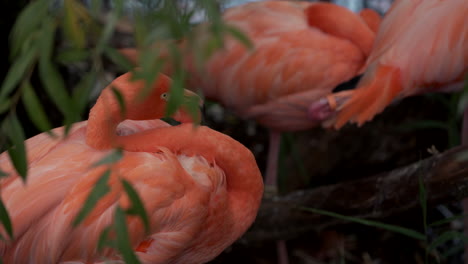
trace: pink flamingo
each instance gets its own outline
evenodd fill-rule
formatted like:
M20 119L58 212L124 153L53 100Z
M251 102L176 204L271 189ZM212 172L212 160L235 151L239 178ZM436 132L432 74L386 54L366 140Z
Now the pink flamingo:
M131 74L127 73L114 80L102 93L90 113L89 120L75 124L67 138L53 139L46 134L40 134L26 141L30 173L25 184L16 174L6 154L0 154L0 167L11 175L1 180L1 197L10 214L13 225L14 237L9 241L0 241L0 252L4 263L95 263L107 260L119 260L120 256L114 250L108 249L98 252L96 248L100 235L104 229L112 224L116 207L129 208L131 204L122 186L121 178L131 183L141 198L149 218L149 233L145 232L143 222L137 216L128 216L126 220L129 231L130 241L136 255L142 263L162 264L167 263L204 263L214 258L244 233L254 220L259 206L263 191L262 178L252 153L238 142L227 136L203 126L194 127L188 114L181 108L173 117L185 124L170 126L158 118L164 117L170 82L168 76L160 75L148 97L143 100L137 100L137 96L144 85L143 81L131 82ZM74 228L72 224L94 185L106 170L111 170L107 184L110 190L98 203L82 223ZM124 155L119 161L111 165L91 166L111 152L114 147L121 147ZM110 87L121 91L127 110L123 113ZM52 131L56 134L63 134L64 128L57 128ZM186 96L196 96L192 92L186 91ZM7 237L6 232L2 230L3 237Z

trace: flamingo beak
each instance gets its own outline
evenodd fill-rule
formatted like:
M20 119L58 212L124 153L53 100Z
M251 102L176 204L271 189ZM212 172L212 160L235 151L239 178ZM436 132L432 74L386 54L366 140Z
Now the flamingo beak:
M172 117L174 119L179 122L184 123L194 123L199 124L201 121L201 117L202 115L200 110L203 105L203 101L200 96L193 92L185 89L184 94L183 103L180 109L177 110Z

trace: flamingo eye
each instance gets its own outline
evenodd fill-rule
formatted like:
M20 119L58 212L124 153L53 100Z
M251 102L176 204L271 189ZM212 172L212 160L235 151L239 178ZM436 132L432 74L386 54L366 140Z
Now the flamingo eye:
M162 93L160 97L162 99L166 101L168 101L169 97L169 94L167 93Z

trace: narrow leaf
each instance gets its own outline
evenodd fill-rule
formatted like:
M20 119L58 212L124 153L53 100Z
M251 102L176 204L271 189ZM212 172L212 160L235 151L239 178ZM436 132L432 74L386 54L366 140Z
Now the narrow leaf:
M402 227L394 225L387 224L374 221L362 219L354 217L346 216L339 214L323 210L318 209L299 206L298 209L310 212L328 216L340 219L347 221L353 222L369 226L381 228L390 231L404 235L415 239L425 241L427 237L423 234L414 230L409 229Z
M0 198L0 220L5 229L8 234L10 238L13 238L13 229L11 221L7 210L2 200Z
M6 177L9 176L9 173L6 172L0 169L0 178Z
M111 226L107 226L109 227L104 228L99 237L97 245L97 250L100 251L105 247L113 247L115 246L113 242L109 240L109 234L111 230Z
M81 81L74 87L72 97L76 107L77 113L80 116L85 109L88 104L90 99L90 95L95 85L98 73L94 70L92 70L83 76Z
M423 217L423 225L425 233L427 233L427 195L422 176L420 176L419 179L419 200L421 205Z
M72 42L77 48L84 48L85 44L85 33L81 25L78 17L75 10L77 10L76 5L78 5L77 1L71 0L64 0L64 20L63 27L65 34Z
M451 217L437 221L433 222L428 226L432 227L438 226L453 222L454 220L461 219L467 217L468 217L468 214L463 214L459 215L455 215Z
M5 98L0 101L0 114L2 114L9 110L12 102L10 98Z
M67 49L58 53L57 57L54 59L59 63L60 63L64 65L68 65L68 64L82 61L86 60L91 54L89 50L81 49Z
M48 10L49 0L35 0L37 1L32 1L22 10L17 19L12 29L11 38L11 42L12 54L15 58L18 54L22 45L26 40L39 26L43 19L46 15Z
M107 183L109 179L111 172L110 170L106 170L98 180L89 194L83 206L80 211L77 215L73 222L73 226L79 225L94 208L97 202L109 192L110 188Z
M24 77L26 73L30 66L34 63L36 56L37 49L33 48L23 54L14 61L7 74L1 87L0 92L0 101L3 101L13 90Z
M55 23L51 20L47 20L43 24L39 46L41 51L39 61L39 76L46 92L55 104L64 115L67 128L72 123L78 120L78 113L74 107L74 103L71 99L67 91L64 81L56 67L52 62L52 51L54 44L55 29L56 27Z
M23 90L22 100L29 117L36 127L43 131L48 131L52 128L47 116L33 88L28 80L27 80L22 83L22 92Z
M121 207L117 207L115 214L115 221L114 226L115 224L116 238L116 245L118 250L122 256L123 260L127 263L138 264L140 263L134 252L130 243L130 238L128 232L126 221L126 217L124 212Z
M111 86L111 91L112 91L115 98L116 98L119 105L120 112L122 116L125 116L126 114L126 107L125 103L124 98L121 92L113 86Z
M127 72L134 68L134 65L124 55L114 48L110 47L106 45L104 48L104 54L113 62L120 67L123 71Z
M427 251L430 252L431 252L437 248L437 247L442 245L451 240L456 239L461 239L466 241L468 238L462 232L454 231L446 231L440 235L427 247Z
M127 180L123 179L121 179L122 184L126 193L127 193L129 199L130 199L132 206L128 209L127 209L126 213L132 215L136 215L140 217L144 224L146 232L149 232L149 227L150 229L148 216L142 202L142 201L137 192L133 187Z
M110 153L100 160L96 162L91 165L91 168L97 167L102 165L111 164L118 162L123 156L123 152L122 149L116 149Z
M420 120L422 121L418 121L404 124L400 126L400 130L406 131L418 129L431 129L436 128L446 130L447 128L447 124L443 122L432 120Z
M246 47L251 50L254 46L252 42L246 34L245 34L239 29L235 27L230 25L226 25L225 28L230 35L231 35L244 45Z
M23 130L20 123L15 115L10 115L7 119L4 124L4 129L13 146L7 150L12 163L14 165L15 169L22 178L26 180L27 173L28 167L27 163L26 150L24 144L25 137Z

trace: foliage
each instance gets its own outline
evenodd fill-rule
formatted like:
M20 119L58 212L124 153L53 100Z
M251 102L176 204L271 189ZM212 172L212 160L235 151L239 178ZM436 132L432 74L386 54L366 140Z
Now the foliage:
M8 141L0 144L8 143L8 154L17 173L27 182L28 171L24 129L17 116L18 105L22 103L31 122L41 131L46 132L53 136L49 113L37 91L42 88L63 117L63 123L68 133L74 122L79 121L93 99L91 95L105 72L105 61L111 61L122 71L134 71L135 78L145 80L148 89L166 63L170 63L173 67L171 94L167 113L171 114L184 103L182 88L187 75L183 66L182 60L187 53L197 54L197 62L201 63L217 49L223 46L224 35L228 34L249 45L248 39L238 30L222 22L218 2L209 0L181 1L166 0L114 1L109 2L97 0L86 1L89 6L78 0L36 0L30 2L21 12L13 26L9 40L11 66L1 86L0 93L0 114L6 117L0 125ZM133 205L127 210L118 207L115 212L115 223L101 235L100 247L110 246L118 250L126 260L132 263L138 263L127 237L126 215L135 215L141 218L148 232L149 222L141 200L132 185L122 177L121 184ZM93 166L108 166L109 168L96 183L74 223L78 225L109 190L108 182L111 172L112 164L120 159L122 152L117 150ZM138 72L133 66L113 45L112 38L119 26L126 19L131 21L134 42L140 53L138 60ZM87 72L70 88L59 69L64 66L79 65L87 65ZM14 234L7 210L0 200L0 221L10 237ZM209 23L203 27L203 34L194 31L192 21L197 12L205 13ZM198 107L196 102L188 102L186 108L192 111ZM119 92L113 93L121 104L122 111L126 110ZM117 242L109 240L107 236L109 232L116 233ZM15 172L5 172L0 169L0 177L4 177ZM33 78L36 73L41 83L34 82ZM174 45L182 39L187 45ZM140 8L129 8L129 3ZM168 56L160 56L163 52ZM147 88L142 95L148 92Z

